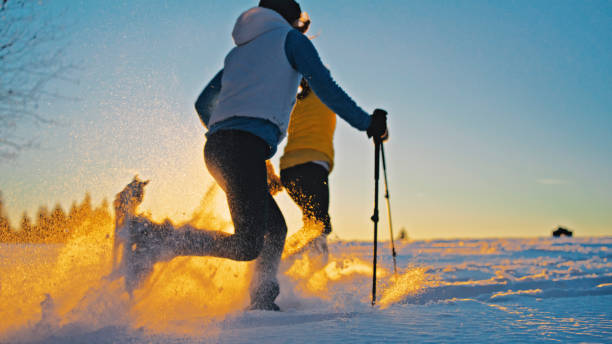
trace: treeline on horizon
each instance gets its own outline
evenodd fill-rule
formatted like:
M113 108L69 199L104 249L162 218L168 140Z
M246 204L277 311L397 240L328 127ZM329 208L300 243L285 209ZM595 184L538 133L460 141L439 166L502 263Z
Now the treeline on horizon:
M70 237L78 232L80 234L87 234L88 231L92 231L96 226L90 226L87 224L96 224L107 223L112 220L112 216L108 202L105 198L95 209L92 205L90 195L87 193L81 203L74 202L67 214L58 202L51 212L46 206L40 206L34 221L25 211L20 220L17 228L12 227L4 209L4 202L0 193L0 243L65 243Z

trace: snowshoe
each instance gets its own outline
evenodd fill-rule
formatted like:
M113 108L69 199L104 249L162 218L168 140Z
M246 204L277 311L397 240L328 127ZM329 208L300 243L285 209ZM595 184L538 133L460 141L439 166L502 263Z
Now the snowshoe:
M280 311L280 308L276 303L272 302L269 302L265 303L253 303L246 309L250 311L254 310L273 311Z
M247 310L257 310L276 311L280 311L280 307L273 302L279 294L280 290L278 282L274 281L267 281L254 286L251 290L251 303Z
M155 264L160 261L169 260L170 254L169 239L171 235L172 227L169 222L160 225L152 222L145 218L137 217L130 220L127 227L128 233L128 240L124 246L125 280L126 289L131 296L133 291L141 286L144 281L151 273Z

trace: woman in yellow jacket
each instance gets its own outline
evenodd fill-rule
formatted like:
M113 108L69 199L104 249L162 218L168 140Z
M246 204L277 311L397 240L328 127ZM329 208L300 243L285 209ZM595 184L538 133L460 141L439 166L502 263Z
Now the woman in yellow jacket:
M295 254L308 247L312 247L327 257L327 243L326 238L332 230L329 212L329 193L328 176L333 167L334 159L333 139L336 125L336 114L325 105L310 88L306 80L302 79L296 103L291 115L288 131L288 141L283 155L280 159L280 178L283 185L292 199L301 209L303 216L304 227L293 236L287 239L284 253L285 257Z
M273 194L281 190L280 183L285 188L292 199L302 210L304 227L286 240L283 253L283 259L301 252L310 247L321 253L326 262L328 251L326 238L332 231L329 213L329 193L328 176L333 168L334 158L333 138L336 126L336 114L322 102L309 86L308 82L303 78L300 84L300 88L295 105L291 114L288 129L288 140L283 155L280 160L280 181L275 174L272 165L268 163L268 175L270 190ZM299 29L303 34L309 29L310 19L304 11L300 20L305 24ZM386 127L386 116L372 117L374 122L384 122Z

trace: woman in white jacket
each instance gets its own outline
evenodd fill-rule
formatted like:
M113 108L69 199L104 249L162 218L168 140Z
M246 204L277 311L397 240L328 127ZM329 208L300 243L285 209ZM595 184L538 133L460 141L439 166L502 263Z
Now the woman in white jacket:
M233 234L184 228L157 239L144 239L139 244L143 259L154 261L181 255L212 256L242 261L256 260L253 278L250 285L251 309L279 310L274 301L280 292L276 276L287 231L283 216L268 190L266 162L276 151L278 143L285 137L298 86L302 75L308 79L313 89L329 107L359 130L367 130L369 135L382 135L386 129L386 116L371 116L360 108L337 86L324 66L310 40L299 31L301 8L294 0L261 0L259 6L249 9L238 18L232 33L236 45L225 58L224 69L217 74L204 90L196 103L196 109L208 130L204 153L206 167L225 193L235 230Z

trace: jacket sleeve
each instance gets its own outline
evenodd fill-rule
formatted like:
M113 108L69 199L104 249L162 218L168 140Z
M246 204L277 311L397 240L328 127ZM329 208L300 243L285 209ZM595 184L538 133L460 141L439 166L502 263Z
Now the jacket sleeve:
M203 125L208 129L208 124L213 111L216 105L219 94L221 90L221 81L223 73L223 69L215 75L215 76L207 85L201 93L195 103L195 109L198 114Z
M327 106L352 126L362 131L367 129L371 120L371 116L355 103L333 79L329 71L323 64L316 49L310 40L305 36L296 30L291 30L288 34L285 43L285 50L288 60L295 70L302 74L307 80L312 89L323 102Z

